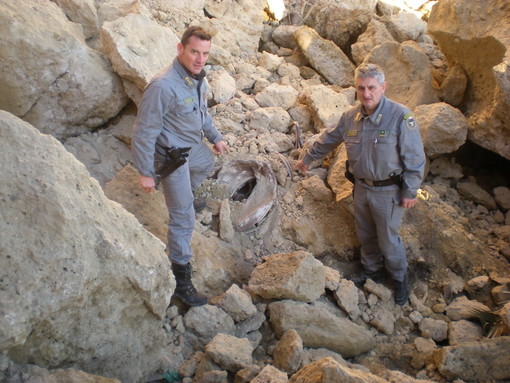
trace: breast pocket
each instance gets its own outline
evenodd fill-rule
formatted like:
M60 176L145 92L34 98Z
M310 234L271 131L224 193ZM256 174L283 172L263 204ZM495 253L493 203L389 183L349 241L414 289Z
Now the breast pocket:
M356 161L360 158L362 150L361 140L362 132L358 130L355 136L353 132L348 133L344 138L345 145L347 153L348 158L352 161Z
M383 134L380 133L376 138L373 145L374 149L374 158L376 162L382 161L382 162L386 163L393 160L397 155L397 147L398 141L396 136L392 130Z

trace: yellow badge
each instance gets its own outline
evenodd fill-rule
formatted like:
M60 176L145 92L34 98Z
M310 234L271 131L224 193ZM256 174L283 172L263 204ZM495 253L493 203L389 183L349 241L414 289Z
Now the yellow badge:
M358 131L356 130L349 130L347 133L347 137L353 137L357 136Z
M185 77L184 80L188 86L193 87L194 85L193 81L188 77Z
M187 105L194 103L195 100L193 96L191 96L183 100L184 104Z

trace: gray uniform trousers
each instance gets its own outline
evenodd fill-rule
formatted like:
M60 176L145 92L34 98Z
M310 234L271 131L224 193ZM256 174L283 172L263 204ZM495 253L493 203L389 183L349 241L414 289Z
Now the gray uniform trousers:
M408 265L404 247L399 234L399 229L405 209L399 205L400 201L400 190L396 190L392 187L378 187L372 188L362 184L363 181L356 180L353 197L356 228L361 247L361 262L368 271L377 271L383 267L383 263L394 280L403 281Z
M168 243L167 247L168 255L171 261L183 265L189 263L192 257L191 240L195 222L195 213L193 205L194 196L193 192L212 172L214 165L214 156L212 152L204 142L202 142L192 147L186 162L165 178L161 182L166 203L169 215L168 234ZM160 165L162 158L156 153L156 168Z

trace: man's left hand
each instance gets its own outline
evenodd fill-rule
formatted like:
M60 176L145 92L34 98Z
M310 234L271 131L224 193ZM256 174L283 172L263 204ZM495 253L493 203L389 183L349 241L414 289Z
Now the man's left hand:
M401 206L404 208L410 208L414 207L417 203L417 198L412 199L406 198L402 198L401 202Z
M228 147L226 143L222 140L220 140L220 141L213 145L213 147L214 151L218 154L225 154L227 151L228 153Z

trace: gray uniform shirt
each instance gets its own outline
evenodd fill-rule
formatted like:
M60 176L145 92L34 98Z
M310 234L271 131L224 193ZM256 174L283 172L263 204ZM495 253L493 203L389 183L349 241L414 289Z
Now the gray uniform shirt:
M390 179L392 174L403 174L402 196L410 199L415 198L423 179L425 163L425 156L422 141L417 124L411 112L404 106L390 100L383 96L373 115L364 116L361 103L343 113L337 126L324 132L312 146L303 159L304 163L308 165L314 160L322 158L341 143L345 142L350 169L356 178L380 181Z
M223 138L214 125L212 119L207 110L206 91L206 85L204 81L198 81L189 74L176 58L170 67L157 74L150 82L145 89L143 97L138 108L138 112L132 135L132 150L135 166L142 175L154 178L154 155L156 142L165 147L192 147L201 142L203 134L213 145Z

